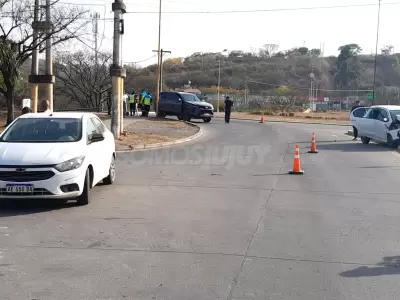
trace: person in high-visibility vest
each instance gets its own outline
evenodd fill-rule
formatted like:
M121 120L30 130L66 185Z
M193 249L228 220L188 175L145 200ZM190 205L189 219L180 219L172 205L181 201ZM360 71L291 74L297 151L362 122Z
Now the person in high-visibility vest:
M137 115L138 117L139 113L138 109L139 103L139 95L135 94L135 116Z
M139 97L139 106L141 110L142 108L144 97L146 94L147 93L143 90L142 90Z
M147 117L150 110L150 107L152 103L152 98L150 94L148 93L147 92L143 99L142 112L142 116Z
M128 98L129 96L129 102L130 116L134 116L136 109L135 96L135 92L133 91L129 94Z

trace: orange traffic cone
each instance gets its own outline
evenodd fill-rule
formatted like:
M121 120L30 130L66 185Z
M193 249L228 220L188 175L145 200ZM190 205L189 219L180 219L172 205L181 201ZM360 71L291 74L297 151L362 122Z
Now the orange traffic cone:
M300 155L298 154L300 153L298 144L296 144L295 156L294 157L293 170L288 172L290 173L288 174L293 174L300 175L304 174L304 171L302 170L301 169Z
M310 153L318 153L318 151L316 147L315 134L314 132L312 135L311 150L307 152Z
M264 123L264 113L262 113L261 119L259 123Z

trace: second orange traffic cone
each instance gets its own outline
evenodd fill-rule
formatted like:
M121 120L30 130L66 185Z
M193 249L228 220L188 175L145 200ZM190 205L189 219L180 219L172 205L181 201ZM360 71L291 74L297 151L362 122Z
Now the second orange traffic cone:
M261 119L259 123L264 123L264 113L262 113Z
M315 134L314 132L312 135L312 138L311 147L310 151L307 152L309 153L318 153L318 151L316 147Z
M301 168L300 155L299 147L297 143L295 153L293 165L293 170L289 171L289 174L301 175L305 173L304 172Z

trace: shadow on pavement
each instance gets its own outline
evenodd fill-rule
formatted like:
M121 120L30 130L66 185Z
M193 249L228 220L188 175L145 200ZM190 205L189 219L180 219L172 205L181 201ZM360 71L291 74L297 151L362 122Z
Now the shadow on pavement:
M349 278L366 277L378 276L387 275L400 275L400 256L394 256L390 257L384 257L382 262L379 262L376 267L371 267L363 266L350 270L340 273L340 276Z
M56 210L63 209L71 208L72 207L76 207L76 201L68 202L63 202L51 200L47 201L41 200L6 200L4 199L0 201L0 218L5 217L34 214L39 213Z
M389 147L389 146L378 144L371 144L365 145L359 142L355 142L341 143L335 142L337 143L328 143L324 144L324 143L317 144L317 149L321 151L326 150L332 151L353 152L384 152L393 151L394 149Z

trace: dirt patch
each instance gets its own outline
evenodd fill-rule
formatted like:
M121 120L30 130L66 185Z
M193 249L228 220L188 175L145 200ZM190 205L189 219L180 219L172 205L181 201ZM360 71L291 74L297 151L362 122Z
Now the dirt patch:
M170 142L191 136L197 133L199 129L186 123L181 121L146 118L138 118L124 128L124 133L116 143L117 150L132 149L139 145L143 145L148 146L148 145L166 142Z
M129 148L133 149L135 145L146 145L159 143L172 141L175 139L168 137L166 137L161 135L150 133L142 133L128 132L124 132L124 133L116 143L117 150L120 148Z

